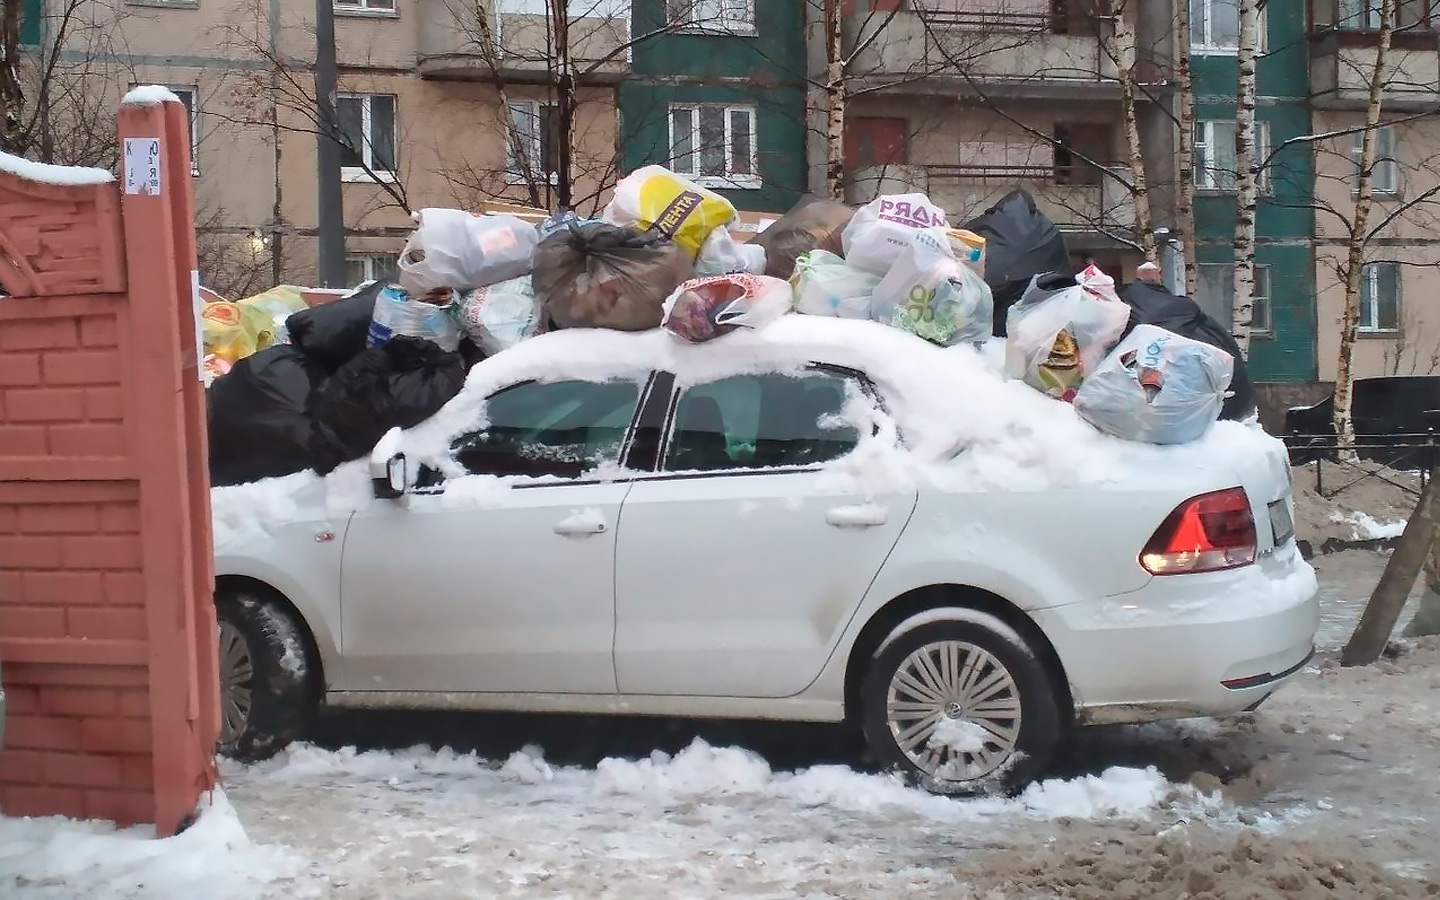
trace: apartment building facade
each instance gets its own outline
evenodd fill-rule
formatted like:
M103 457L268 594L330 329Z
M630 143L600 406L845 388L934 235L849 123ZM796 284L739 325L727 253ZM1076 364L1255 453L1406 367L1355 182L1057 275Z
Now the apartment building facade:
M27 0L24 41L38 58L57 54L56 87L86 100L82 111L56 103L56 116L112 110L130 85L151 82L170 86L191 109L201 264L218 288L245 283L258 290L277 282L316 283L317 124L311 66L315 57L314 4L308 0L115 0L59 4ZM455 0L334 0L339 83L335 123L343 137L342 168L349 281L359 281L392 264L413 224L408 211L430 206L475 206L493 199L550 206L556 199L559 131L555 107L555 38L545 26L545 0L503 0L483 5ZM594 212L619 168L616 87L629 74L629 3L609 0L575 2L567 41L577 78L572 167L574 203L583 212Z
M1401 3L1382 82L1381 126L1373 135L1376 151L1370 179L1374 200L1366 230L1368 237L1361 259L1358 324L1352 362L1355 377L1440 374L1440 306L1433 297L1440 291L1440 183L1440 43L1433 3ZM1380 3L1376 0L1313 0L1308 45L1314 134L1329 136L1315 143L1316 244L1314 276L1317 290L1318 376L1323 381L1335 380L1360 167L1360 149L1379 39Z
M814 0L703 0L697 3L677 3L672 0L632 0L633 62L619 93L623 169L627 172L648 164L664 164L724 194L741 210L782 212L794 205L805 189L805 6Z
M1298 140L1310 132L1307 53L1305 45L1306 11L1298 4L1268 4L1262 14L1257 79L1257 160L1268 163L1261 172L1256 229L1256 289L1248 365L1252 380L1259 382L1307 382L1316 379L1314 283L1312 257L1314 169L1309 144ZM1196 97L1195 160L1197 260L1201 279L1196 302L1222 322L1232 321L1236 216L1234 137L1237 88L1238 14L1236 0L1190 0L1193 84Z
M1115 62L1107 44L1115 24L1104 6L1082 0L849 0L844 5L846 55L852 60L845 73L847 199L865 202L880 192L923 190L957 222L975 216L1018 185L1031 191L1041 209L1064 231L1076 265L1092 261L1127 281L1139 259L1133 175L1123 128L1123 107ZM1167 0L1131 2L1128 15L1137 32L1135 74L1143 87L1137 111L1154 227L1173 226L1175 130L1165 111L1171 100L1173 41ZM823 187L823 137L826 97L816 90L812 100L812 190ZM824 78L823 23L812 22L811 71Z

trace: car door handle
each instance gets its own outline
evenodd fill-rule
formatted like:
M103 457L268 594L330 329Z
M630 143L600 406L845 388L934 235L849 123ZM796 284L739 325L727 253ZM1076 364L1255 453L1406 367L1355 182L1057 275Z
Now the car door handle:
M608 527L603 518L593 513L587 513L581 512L555 523L554 532L563 536L583 536L601 534L605 533Z
M883 506L876 504L865 504L861 505L836 507L827 510L826 520L830 525L841 528L852 528L875 527L885 524L888 518L888 510Z

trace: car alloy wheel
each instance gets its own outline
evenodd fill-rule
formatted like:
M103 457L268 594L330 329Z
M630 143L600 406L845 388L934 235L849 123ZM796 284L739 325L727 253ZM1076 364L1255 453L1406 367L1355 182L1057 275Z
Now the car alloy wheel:
M974 782L1000 772L1016 753L1022 720L1021 700L1015 678L996 656L971 642L945 639L923 645L908 655L894 672L886 694L886 716L891 735L904 755L919 770L935 780Z
M235 625L223 620L219 622L219 668L221 691L221 727L220 740L223 745L233 744L246 729L252 709L252 687L254 672L250 649L243 635Z

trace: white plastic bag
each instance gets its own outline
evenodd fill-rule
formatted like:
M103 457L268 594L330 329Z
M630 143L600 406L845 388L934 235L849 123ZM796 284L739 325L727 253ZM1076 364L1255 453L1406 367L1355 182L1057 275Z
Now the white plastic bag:
M684 283L666 300L662 327L685 340L696 342L709 340L740 327L758 329L767 326L789 311L791 296L789 285L781 279L745 273L734 273L690 280Z
M367 344L372 347L383 345L396 335L405 335L429 339L448 351L457 351L461 338L460 328L453 317L454 292L449 293L447 302L439 304L412 299L404 290L392 285L385 288L377 294L373 313L367 336Z
M407 243L398 263L400 287L413 296L422 296L436 290L446 288L462 292L522 276L531 272L533 254L540 238L535 227L516 217L506 215L476 216L462 210L427 208L416 214L417 227Z
M493 355L539 333L543 327L541 308L533 288L531 279L527 276L513 279L477 289L464 295L454 309L458 322L478 347L488 355Z
M691 261L695 260L712 231L733 221L737 214L733 205L723 197L661 166L651 164L633 172L617 184L611 201L602 213L603 220L614 225L631 226L660 233L685 250Z
M913 193L900 195L883 195L856 211L842 233L843 256L851 267L883 276L909 244L909 236L916 230L931 232L948 250L948 226L944 210L934 205L924 194Z
M1154 326L1139 324L1083 382L1073 402L1078 414L1103 432L1126 439L1158 444L1180 444L1198 439L1218 417L1233 374L1234 359L1225 351Z
M1131 308L1121 301L1104 299L1090 293L1067 277L1064 284L1056 288L1040 280L1045 276L1037 276L1007 315L1006 376L1019 379L1054 398L1072 401L1085 376L1094 370L1119 339L1128 324Z
M989 288L980 276L951 256L946 241L935 237L930 230L911 231L907 246L874 291L872 319L910 332L941 346L980 341L989 337L993 328L993 298Z
M832 253L816 249L802 254L797 258L795 272L791 280L794 294L794 309L803 314L859 319L871 319L873 295L881 280L878 276L854 269L842 258Z
M1121 302L1115 287L1114 279L1092 263L1075 276L1076 283L1097 299Z
M766 251L762 246L752 243L743 243L736 241L724 225L712 231L702 247L695 268L697 276L707 276L737 273L764 274L766 267Z

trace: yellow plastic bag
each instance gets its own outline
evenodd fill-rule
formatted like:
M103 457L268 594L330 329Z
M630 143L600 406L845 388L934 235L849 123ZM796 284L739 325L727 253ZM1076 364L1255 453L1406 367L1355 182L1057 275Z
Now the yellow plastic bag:
M657 165L652 165L637 170L617 183L613 199L603 212L603 219L610 224L656 230L686 251L693 262L713 230L731 223L738 216L734 207L727 199Z
M201 312L203 338L206 352L231 364L285 339L284 324L289 315L307 307L298 287L280 286L237 302L219 301L205 304Z

